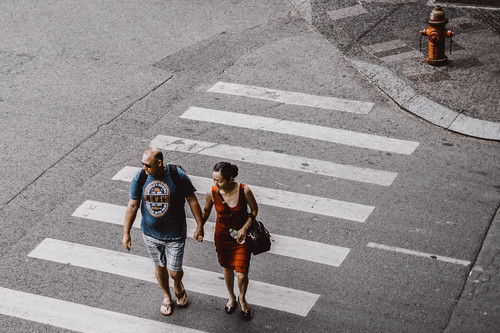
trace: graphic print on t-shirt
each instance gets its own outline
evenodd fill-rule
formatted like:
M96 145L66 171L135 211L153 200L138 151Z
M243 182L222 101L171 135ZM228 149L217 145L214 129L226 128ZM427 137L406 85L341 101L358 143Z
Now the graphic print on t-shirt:
M144 202L149 213L154 217L160 217L164 215L167 211L169 207L170 199L170 190L167 184L161 181L156 180L151 182L145 187L144 194Z

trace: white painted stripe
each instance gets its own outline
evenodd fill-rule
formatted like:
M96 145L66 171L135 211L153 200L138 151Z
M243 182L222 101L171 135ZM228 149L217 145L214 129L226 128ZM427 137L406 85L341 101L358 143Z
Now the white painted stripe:
M363 14L368 13L366 9L361 5L355 5L353 6L347 7L335 10L329 11L328 12L329 17L333 20L336 20L346 18Z
M351 250L348 248L342 247L285 236L275 234L270 230L273 242L270 253L294 258L339 267ZM100 202L87 200L71 215L74 216L119 225L123 225L126 207ZM204 240L214 242L215 223L207 222L204 229L205 233ZM195 219L187 218L187 229L188 237L195 233L196 225ZM141 215L139 211L133 226L137 228L140 226Z
M277 119L218 110L195 107L191 107L181 115L180 118L195 120L259 130L308 138L362 148L391 152L401 154L411 154L419 144L418 142L402 140L369 134L321 126Z
M218 82L207 91L209 92L220 93L278 102L286 104L306 106L320 108L352 113L365 114L369 113L373 107L374 103L339 98L306 94L302 93L271 89L261 87L237 84L236 83Z
M363 2L369 2L384 3L397 4L412 3L419 2L422 0L363 0ZM436 4L434 3L431 5L433 6ZM434 2L436 0L430 0Z
M428 253L420 252L412 250L380 244L370 242L367 245L368 247L381 249L406 254L428 258L430 258L441 261L456 264L467 266L472 263L469 261L451 258Z
M156 332L160 333L169 332L202 332L197 330L142 318L128 315L70 302L47 297L13 290L0 287L0 314L45 324L61 328L79 332L91 333L112 332L146 332L151 333Z
M31 257L90 269L131 278L157 283L154 273L153 264L149 258L93 247L51 239L45 239L28 255ZM306 316L320 295L252 280L249 285L247 296L248 303L300 315ZM183 284L187 290L227 299L227 290L223 281L223 275L190 267L183 266L184 273Z
M433 7L437 5L444 5L448 8L459 8L464 10L467 9L474 9L494 11L500 11L500 8L496 6L492 5L480 5L476 6L472 4L469 5L461 2L453 3L443 0L428 0L426 6ZM476 1L476 3L480 3L480 1Z
M353 166L349 165L343 165L321 160L249 148L180 138L168 136L159 135L151 141L150 146L166 150L217 157L227 159L292 170L363 182L368 183L385 186L390 186L396 177L398 173Z
M288 209L297 210L310 213L340 218L352 221L361 222L365 222L375 207L331 199L292 192L272 189L246 184L252 189L257 201L261 204ZM190 178L198 193L205 194L213 185L213 179L189 175ZM126 166L117 173L112 179L130 182L141 168Z
M122 206L113 204L90 200L86 200L73 212L72 216L77 217L103 222L119 225L123 225L126 211L126 206ZM133 227L138 228L140 227L141 219L141 212L142 211L138 210L136 218L134 222Z
M389 55L384 57L380 57L380 59L386 62L395 62L408 59L415 58L423 58L424 56L422 53L416 50L412 50L412 51L405 52L397 54Z
M367 46L363 46L363 50L364 49L368 52L373 54L374 53L382 52L395 49L404 47L408 47L409 45L403 41L398 39L394 39L396 40L392 40L385 42L373 44Z

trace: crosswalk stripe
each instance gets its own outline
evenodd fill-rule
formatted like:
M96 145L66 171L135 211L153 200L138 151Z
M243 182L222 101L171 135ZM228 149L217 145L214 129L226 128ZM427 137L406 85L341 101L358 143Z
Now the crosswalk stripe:
M328 12L329 17L333 20L343 19L349 17L356 16L368 13L368 11L361 5L356 5L348 7L347 7L334 10Z
M256 149L249 148L181 138L161 135L159 135L151 141L150 146L170 151L175 151L193 154L197 154L222 158L269 166L298 171L363 182L385 186L390 186L398 174L393 172L364 168L348 165L342 165L326 161Z
M275 234L270 230L273 242L270 252L271 253L338 267L342 263L349 253L350 249L348 248L321 243ZM126 207L102 202L87 200L75 210L72 216L114 224L123 225ZM215 224L210 222L205 223L205 233L204 240L212 242L214 241ZM194 219L187 218L188 236L194 234L196 223ZM139 211L133 226L137 228L140 226L141 216Z
M29 257L41 259L64 264L70 264L75 266L141 280L156 283L152 261L145 257L94 247L47 238L42 241L29 255ZM248 287L247 299L249 303L306 317L320 295L252 280L251 280ZM184 273L183 282L186 290L222 298L227 298L227 290L224 283L222 274L189 267L183 266Z
M365 222L375 207L370 206L303 194L293 192L278 190L247 184L252 190L258 202L265 205L295 210L322 215L340 218L352 221L361 222ZM198 189L198 193L205 194L207 190L213 186L213 179L190 175L190 178L194 186ZM130 182L141 168L126 166L119 171L112 179L115 180Z
M380 3L389 3L393 5L396 4L401 4L419 2L419 0L364 0L363 2L367 3L371 2ZM434 2L434 0L432 0L428 2L433 2L430 4L428 4L428 6L432 6L435 5Z
M252 98L278 102L286 104L306 106L333 110L361 114L366 114L370 112L373 107L374 103L324 96L320 96L288 91L278 90L254 86L223 82L216 82L207 92L220 93Z
M395 62L408 59L424 57L423 53L420 53L422 52L415 50L411 50L413 51L404 52L383 57L378 57L382 60L386 62Z
M408 155L412 153L420 143L417 142L397 139L375 135L333 128L272 118L257 116L219 110L196 107L191 107L180 116L181 118L234 126L302 137L368 149Z
M75 303L0 287L0 314L45 324L74 331L88 333L117 332L121 331L128 332L163 332L203 332L197 330L120 313L110 311Z
M372 54L395 49L406 47L410 46L409 45L403 41L399 39L396 39L392 40L380 43L372 44L367 46L363 46L363 49Z

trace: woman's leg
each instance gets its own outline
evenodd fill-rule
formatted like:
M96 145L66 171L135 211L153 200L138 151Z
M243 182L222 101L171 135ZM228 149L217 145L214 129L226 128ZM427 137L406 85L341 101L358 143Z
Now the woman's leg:
M240 290L239 300L241 308L242 311L246 312L249 310L249 306L246 300L246 293L248 286L249 282L248 273L237 272L238 284L239 292Z
M235 306L234 305L236 301L236 297L234 293L234 273L233 269L231 269L223 267L223 270L224 278L229 295L229 299L227 304L225 305L229 307Z

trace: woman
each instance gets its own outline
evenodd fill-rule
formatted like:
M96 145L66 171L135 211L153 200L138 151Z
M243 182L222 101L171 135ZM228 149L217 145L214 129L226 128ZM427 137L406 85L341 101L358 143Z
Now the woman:
M214 239L219 263L223 268L224 278L229 295L225 308L226 314L232 314L236 309L238 299L243 316L247 319L251 319L251 311L246 299L246 293L249 281L248 274L251 252L244 241L249 227L253 221L247 210L247 204L253 216L257 216L258 206L253 194L249 187L234 180L238 173L238 167L227 162L218 162L213 169L213 178L215 185L206 193L206 197L202 220L204 224L209 216L214 205L217 214ZM239 295L237 300L234 291L234 271L236 271L238 282ZM231 236L229 229L237 230L236 239ZM223 199L219 196L219 192Z

